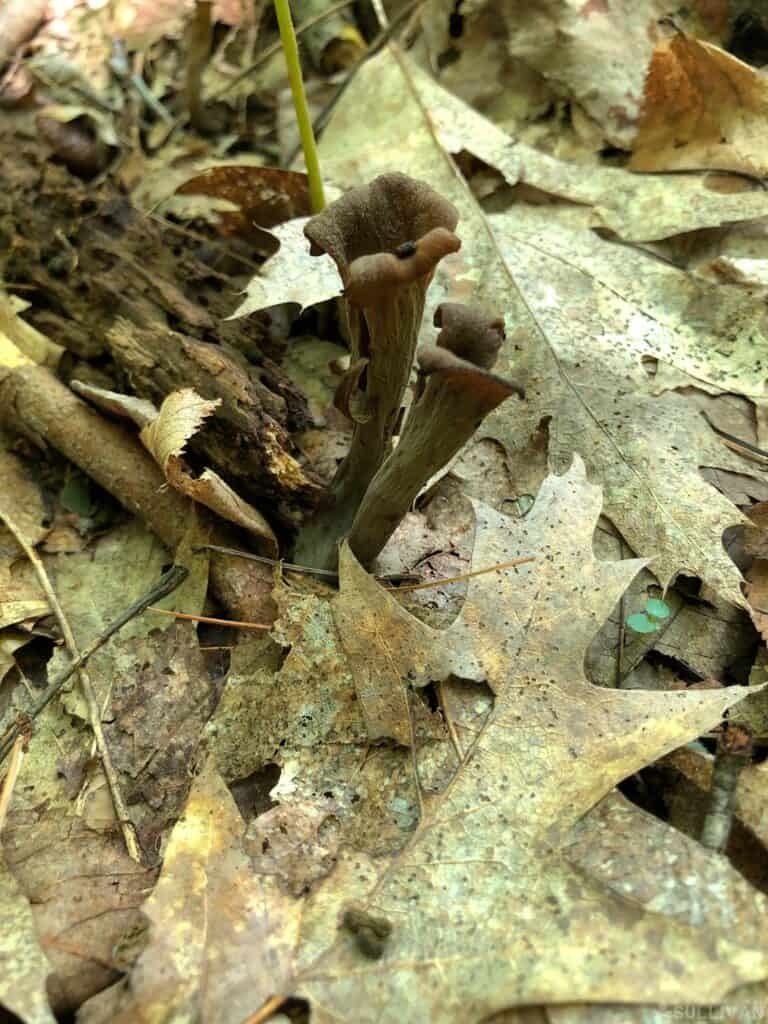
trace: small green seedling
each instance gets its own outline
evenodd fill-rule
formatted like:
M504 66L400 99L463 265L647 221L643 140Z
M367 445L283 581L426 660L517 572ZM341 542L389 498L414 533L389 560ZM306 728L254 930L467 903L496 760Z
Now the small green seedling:
M647 634L658 631L662 622L670 616L670 608L664 601L657 599L648 599L645 604L643 612L633 614L627 617L626 623L629 628L638 633Z

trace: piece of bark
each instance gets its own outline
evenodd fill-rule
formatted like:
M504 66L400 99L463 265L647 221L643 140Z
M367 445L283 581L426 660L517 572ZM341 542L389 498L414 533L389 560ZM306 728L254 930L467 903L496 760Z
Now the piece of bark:
M169 393L189 386L204 398L222 402L190 444L190 451L199 453L221 473L243 497L260 507L268 507L270 519L277 519L282 526L296 525L319 493L320 481L300 464L290 434L283 424L290 423L293 429L307 429L309 419L303 395L285 380L267 359L261 367L250 366L243 356L224 344L209 344L167 328L139 327L130 321L119 317L105 339L115 360L125 370L134 393L159 405Z
M173 551L184 535L189 521L190 501L167 486L162 472L133 434L103 417L78 398L45 367L26 365L13 370L0 371L0 427L27 437L39 446L51 445L111 494L129 511L140 518ZM217 597L236 619L263 622L272 609L270 569L258 563L211 552L211 586ZM220 522L213 522L211 541L222 546L242 546L240 535Z

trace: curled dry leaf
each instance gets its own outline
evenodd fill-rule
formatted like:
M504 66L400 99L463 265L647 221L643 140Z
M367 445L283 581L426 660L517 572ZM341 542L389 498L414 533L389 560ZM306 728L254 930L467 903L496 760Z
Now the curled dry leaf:
M141 429L153 423L158 417L157 407L149 400L108 390L97 386L79 381L73 380L70 384L73 391L85 398L104 411L110 414L130 419Z
M630 169L646 171L710 168L732 170L763 176L768 170L768 145L764 127L768 114L768 83L760 72L715 46L677 32L673 37L657 44L646 78L644 100L630 164Z
M177 490L207 507L224 518L241 526L266 544L269 554L276 555L278 549L277 540L271 527L258 510L238 496L234 490L213 470L207 469L197 478L193 478L181 457L188 442L199 429L206 418L212 414L220 403L219 399L205 400L190 388L171 393L165 400L155 420L143 428L140 435L144 444L162 468L169 483Z

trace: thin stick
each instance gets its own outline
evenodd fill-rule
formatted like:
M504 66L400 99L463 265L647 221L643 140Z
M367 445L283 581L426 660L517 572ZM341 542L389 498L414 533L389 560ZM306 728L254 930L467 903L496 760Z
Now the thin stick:
M449 710L446 698L443 682L438 682L435 687L440 705L449 735L450 740L456 754L459 765L463 760L463 750L459 736L454 722Z
M272 997L265 1002L261 1008L245 1020L242 1024L262 1024L287 1001L285 996L278 995Z
M382 0L371 0L371 2L380 30L385 30L390 23L383 5Z
M28 729L29 725L47 706L60 691L69 678L118 632L130 621L143 612L151 605L174 591L188 577L188 570L182 566L173 566L142 598L127 609L81 652L53 682L29 712L24 715L24 721L16 723L0 744L0 765L8 754L18 736Z
M397 593L415 591L434 587L461 581L487 573L499 571L519 565L535 561L537 556L528 556L501 563L488 567L452 577L435 579L427 582L389 588L392 592Z
M78 673L81 686L87 705L90 723L112 798L116 814L119 821L128 853L137 863L141 863L142 855L135 827L131 821L127 806L120 788L119 781L103 731L99 704L89 676L82 667ZM79 653L76 641L68 621L60 604L44 565L34 549L28 544L19 528L7 514L0 510L0 517L21 547L32 565L59 626L67 648L72 658L76 659Z
M308 574L325 576L337 581L340 577L335 571L305 566L244 551L216 545L207 544L200 546L199 550L207 549L234 556L280 567L290 571ZM395 592L400 592L431 588L445 584L462 581L469 578L491 572L498 571L536 560L535 556L526 556L461 575L389 588ZM397 573L374 577L380 582L385 582L393 577L399 579L408 578L409 574Z
M315 138L306 98L297 43L288 0L273 0L286 61L298 126L307 170L311 211L316 214L325 208L325 199Z
M627 606L626 595L626 590L624 590L621 596L619 606L619 616L620 614L617 658L617 672L614 685L619 688L624 676L624 650L626 635L626 610ZM616 529L619 542L619 554L620 560L624 560L624 543L622 537Z
M16 738L13 746L7 772L5 776L0 794L0 834L2 832L10 805L15 784L19 774L24 755L24 747L27 739L23 734Z
M326 576L338 580L338 573L331 570L310 567L287 562L266 556L231 548L210 544L200 545L199 550L211 550L241 558L279 567L288 570L301 573Z
M174 617L181 620L192 621L243 629L262 630L269 630L273 628L272 625L202 616L149 606L146 610L155 613Z

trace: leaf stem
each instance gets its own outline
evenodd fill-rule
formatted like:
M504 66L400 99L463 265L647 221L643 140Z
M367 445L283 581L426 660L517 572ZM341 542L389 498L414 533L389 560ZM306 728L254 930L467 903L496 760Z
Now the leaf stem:
M311 211L318 214L325 206L324 193L315 139L306 99L297 43L288 0L273 0L287 66L297 120L308 176Z

